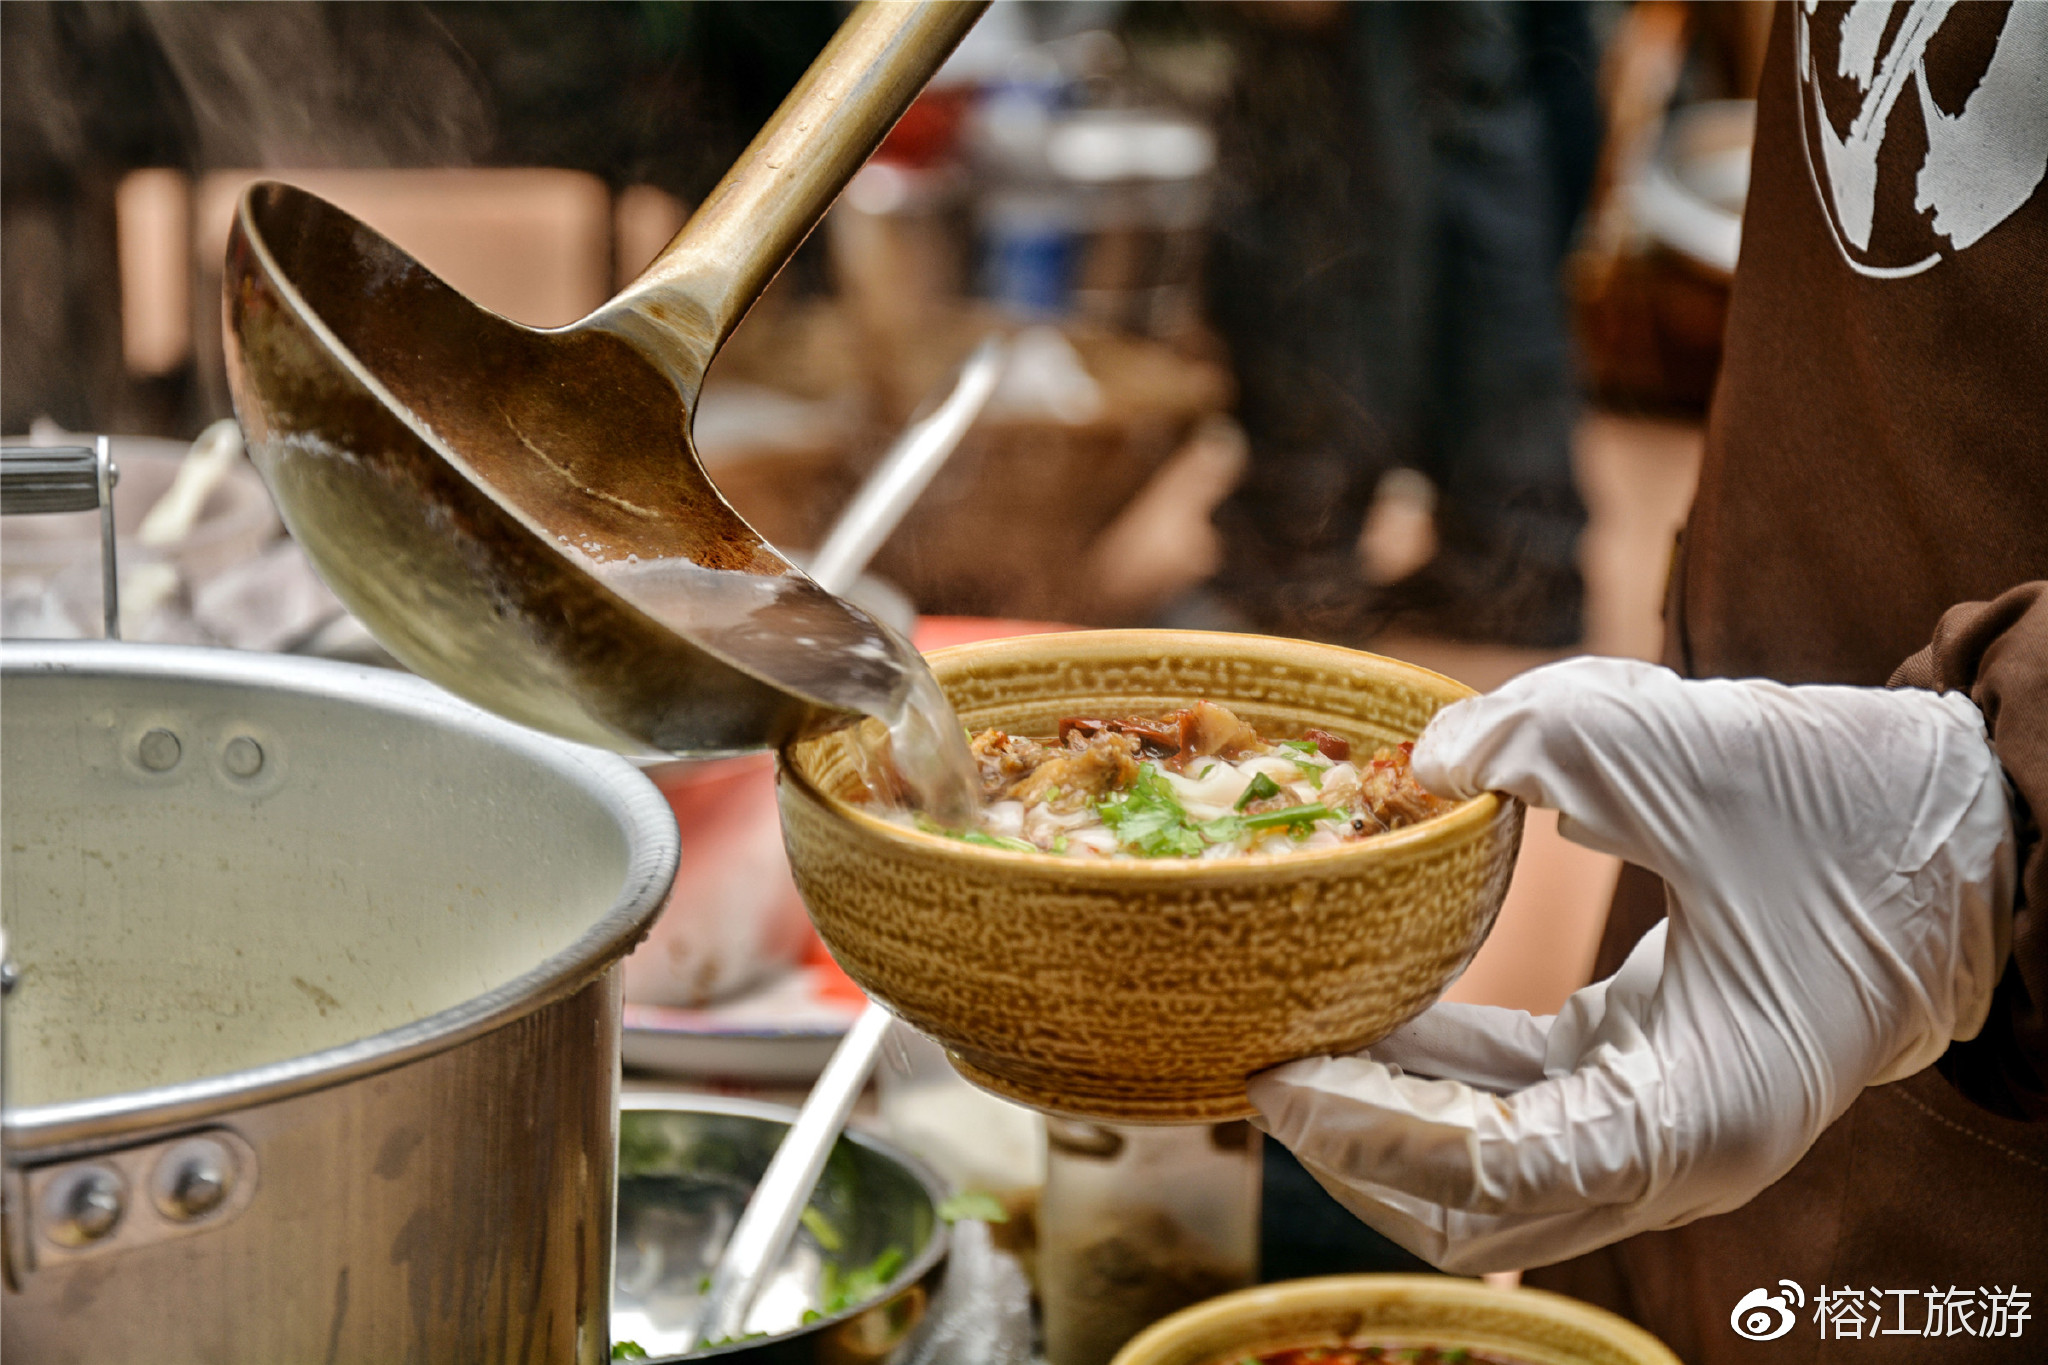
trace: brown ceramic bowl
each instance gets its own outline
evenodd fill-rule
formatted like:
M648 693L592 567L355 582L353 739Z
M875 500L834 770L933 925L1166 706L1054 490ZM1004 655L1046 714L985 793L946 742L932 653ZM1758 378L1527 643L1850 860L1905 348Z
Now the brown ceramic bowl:
M1352 1275L1303 1280L1239 1291L1190 1307L1152 1326L1125 1345L1110 1365L1233 1365L1249 1356L1294 1347L1356 1343L1402 1348L1432 1346L1531 1365L1679 1365L1678 1358L1651 1334L1611 1313L1567 1297L1532 1289L1495 1289L1465 1278L1417 1275Z
M1251 1115L1244 1078L1289 1059L1354 1050L1377 1040L1430 1004L1477 952L1503 899L1520 841L1521 804L1486 794L1416 826L1333 850L1209 860L1081 860L976 846L886 822L862 806L851 731L794 744L784 752L777 785L789 859L815 926L839 963L864 990L946 1047L963 1076L999 1095L1049 1111L1123 1122L1205 1122ZM1471 690L1431 671L1369 654L1301 641L1195 632L1101 631L1041 635L961 646L931 656L933 670L967 726L1049 735L1063 715L1157 713L1206 697L1227 705L1270 735L1324 728L1366 748L1415 737L1435 712Z

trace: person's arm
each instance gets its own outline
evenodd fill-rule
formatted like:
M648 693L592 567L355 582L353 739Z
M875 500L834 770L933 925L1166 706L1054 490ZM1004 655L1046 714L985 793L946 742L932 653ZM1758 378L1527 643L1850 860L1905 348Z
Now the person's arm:
M1929 646L1900 666L1890 685L1966 693L1982 712L1992 744L2011 784L2019 861L2019 892L2011 938L2011 962L1995 991L1989 1016L1978 1037L1954 1044L1937 1065L1958 1091L1985 1108L2018 1120L2048 1121L2048 849L2041 837L2040 812L2048 809L2048 582L2036 581L2011 589L1992 601L1961 604L1945 613Z
M1500 790L1559 811L1564 836L1645 867L1665 880L1669 913L1614 976L1576 993L1556 1017L1444 1003L1363 1054L1290 1063L1248 1082L1262 1125L1364 1221L1440 1267L1469 1272L1533 1266L1742 1205L1787 1172L1865 1087L1912 1075L1985 1026L2013 928L2015 837L2006 781L1978 708L1961 693L1683 679L1665 669L1621 659L1578 659L1536 670L1438 714L1414 750L1415 775L1445 796Z

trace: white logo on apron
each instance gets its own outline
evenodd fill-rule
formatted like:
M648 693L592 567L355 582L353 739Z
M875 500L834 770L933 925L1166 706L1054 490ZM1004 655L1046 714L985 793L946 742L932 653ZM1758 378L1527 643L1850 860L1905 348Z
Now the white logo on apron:
M1925 64L1927 46L1950 16L1954 0L1914 0L1900 12L1882 0L1854 0L1841 19L1834 76L1861 94L1846 131L1838 133L1831 119L1812 40L1816 0L1805 0L1795 11L1794 58L1800 86L1800 127L1813 186L1845 262L1862 275L1894 279L1920 273L1942 260L1944 239L1951 254L1969 247L2027 202L2048 172L2048 3L2014 3L1977 84L1954 113L1941 106L1930 89ZM1913 241L1872 241L1881 155L1894 108L1910 86L1915 93L1926 131L1927 150L1915 177L1913 205L1932 231L1913 234Z

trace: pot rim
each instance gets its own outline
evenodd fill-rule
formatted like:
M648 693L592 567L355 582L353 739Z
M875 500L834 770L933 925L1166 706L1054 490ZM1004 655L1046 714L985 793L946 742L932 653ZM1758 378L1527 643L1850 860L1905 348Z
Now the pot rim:
M1458 802L1450 810L1421 822L1334 849L1239 854L1221 858L1081 859L987 847L899 825L820 789L791 757L797 747L831 738L831 734L791 740L777 755L778 780L789 782L802 797L872 837L904 844L929 856L1015 868L1014 876L1048 875L1068 884L1120 886L1132 881L1227 881L1234 875L1263 878L1278 867L1322 874L1349 872L1353 863L1396 859L1429 848L1478 836L1500 813L1503 797L1490 791ZM1459 700L1479 694L1469 686L1420 665L1340 646L1262 635L1139 629L1105 629L1049 633L971 642L933 652L926 658L938 674L945 664L1001 654L1039 655L1049 648L1086 640L1090 652L1138 652L1137 640L1168 650L1177 642L1195 648L1230 641L1270 652L1275 647L1369 661L1372 668L1440 683Z
M678 864L680 839L669 807L656 789L623 757L549 736L490 714L411 674L335 661L192 646L86 641L9 640L0 646L0 683L36 676L154 677L287 691L394 714L469 733L553 772L588 794L618 825L629 852L621 889L605 913L560 951L493 989L410 1023L302 1056L217 1075L110 1095L6 1110L0 1119L9 1164L58 1158L158 1129L195 1122L360 1079L460 1045L579 991L607 970L643 936L664 903Z

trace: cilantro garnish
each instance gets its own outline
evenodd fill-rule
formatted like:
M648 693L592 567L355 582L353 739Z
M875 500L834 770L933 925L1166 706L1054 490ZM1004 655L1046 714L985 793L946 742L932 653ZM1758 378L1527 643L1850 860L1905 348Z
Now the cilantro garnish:
M838 1252L844 1244L843 1236L816 1207L807 1205L800 1213L800 1221L803 1227L809 1231L821 1250L828 1253Z
M956 837L967 843L1011 851L1031 853L1039 851L1036 846L1028 841L1016 837L991 835L977 830L969 830L959 833Z
M1338 818L1339 813L1321 802L1290 807L1241 818L1245 830L1259 830L1287 826L1307 827L1317 821Z
M1040 851L1034 844L1020 838L992 835L979 830L956 830L943 825L920 814L916 819L916 826L922 831L976 845L1020 852L1034 853Z
M1126 792L1097 803L1097 812L1127 850L1147 857L1198 856L1207 845L1229 843L1250 832L1284 827L1305 835L1317 820L1340 818L1338 812L1321 803L1295 806L1251 816L1228 815L1205 821L1192 820L1157 765L1147 763Z
M1234 809L1241 811L1252 802L1267 799L1281 794L1281 787L1268 775L1262 772L1255 775L1243 793L1234 804Z
M1199 856L1206 842L1187 814L1161 770L1154 764L1146 763L1125 793L1100 801L1095 809L1125 848L1148 857Z
M882 1252L872 1263L844 1271L834 1262L826 1262L820 1276L820 1312L828 1317L858 1305L873 1297L892 1280L904 1264L905 1254L901 1248L892 1247Z

